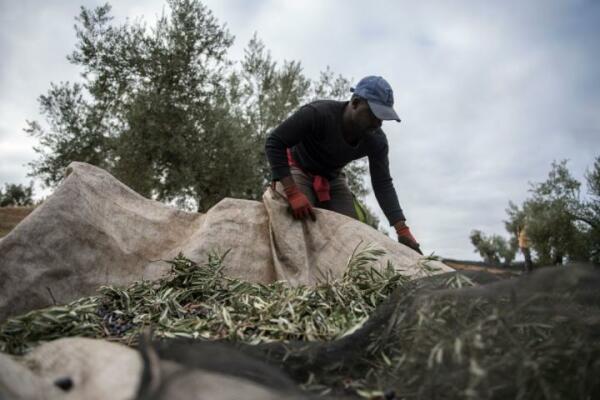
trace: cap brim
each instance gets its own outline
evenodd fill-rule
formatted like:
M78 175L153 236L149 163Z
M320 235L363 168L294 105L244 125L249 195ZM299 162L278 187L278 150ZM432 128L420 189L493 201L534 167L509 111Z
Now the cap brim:
M395 120L400 122L401 120L393 108L380 104L376 103L372 101L368 101L369 106L371 110L376 117L381 120Z

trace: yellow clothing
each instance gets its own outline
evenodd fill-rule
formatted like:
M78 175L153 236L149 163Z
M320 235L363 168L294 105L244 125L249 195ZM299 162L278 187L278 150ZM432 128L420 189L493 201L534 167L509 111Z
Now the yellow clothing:
M529 248L529 240L525 232L525 229L519 230L518 241L519 248Z

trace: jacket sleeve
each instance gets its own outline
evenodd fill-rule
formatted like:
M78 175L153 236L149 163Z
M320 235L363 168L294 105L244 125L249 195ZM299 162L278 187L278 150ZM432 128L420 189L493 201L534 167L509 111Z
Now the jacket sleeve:
M301 141L307 135L311 134L315 129L317 118L316 111L311 105L305 105L280 124L268 135L265 145L265 152L272 171L272 180L278 180L291 175L286 153L286 149L292 147Z
M389 222L392 226L399 221L406 219L400 206L396 191L394 187L392 178L389 171L389 164L388 153L389 149L387 140L384 135L382 140L376 151L369 155L369 167L372 185L376 198L381 208Z

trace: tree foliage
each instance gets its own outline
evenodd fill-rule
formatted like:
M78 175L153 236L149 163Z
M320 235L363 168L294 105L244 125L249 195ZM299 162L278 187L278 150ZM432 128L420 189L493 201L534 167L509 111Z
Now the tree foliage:
M296 61L285 62L280 66L272 58L264 43L260 41L255 33L245 49L244 58L241 63L241 70L239 74L239 91L241 96L236 108L237 115L241 115L242 131L249 136L253 147L252 155L259 183L256 187L255 197L259 197L262 193L263 186L270 181L271 171L264 150L264 145L267 134L296 109L307 97L311 84L310 80L303 75L300 63Z
M581 200L580 191L581 184L572 176L567 166L567 160L552 163L550 173L545 181L530 184L530 196L519 206L511 202L507 210L508 218L505 222L506 229L512 236L511 241L516 242L519 230L525 228L526 233L536 257L536 262L540 264L562 264L565 260L578 261L598 260L598 232L597 227L600 220L598 210L599 193L595 185L600 175L600 163L597 158L593 168L586 176L591 200L585 201Z
M590 257L593 262L600 263L600 155L595 160L591 170L588 170L585 176L587 185L588 200L584 201L577 210L574 215L575 219L584 225L588 233L587 241L589 246Z
M256 35L248 42L243 59L238 63L229 59L227 54L234 38L198 0L168 0L168 9L151 28L139 20L118 25L113 23L108 4L92 9L82 7L75 28L78 44L68 60L82 69L82 82L52 84L48 92L39 98L42 113L48 122L44 126L36 121L28 121L27 133L39 139L39 145L35 149L40 157L30 164L32 176L40 177L47 186L56 186L62 179L64 170L71 161L83 161L104 168L142 195L160 200L193 205L198 211L205 211L224 197L259 198L271 175L264 152L264 141L267 133L304 102L317 98L342 99L349 91L349 81L328 69L315 81L305 77L299 61L276 62ZM364 162L357 162L346 168L351 187L360 198L367 194L363 180L366 169Z
M473 230L470 235L471 243L475 246L476 250L475 251L479 253L486 263L499 264L503 261L504 264L509 265L514 260L516 252L516 246L515 246L508 242L502 237L498 235L490 235L489 237L479 230Z
M508 218L503 222L511 237L506 244L507 248L517 249L519 232L524 230L534 253L536 264L562 264L566 261L585 261L600 262L600 157L596 157L593 167L586 173L587 192L588 196L584 199L581 198L581 183L572 176L567 166L568 160L553 163L545 181L530 183L529 196L520 206L510 201L506 210ZM471 241L484 259L495 261L499 258L495 250L498 245L501 249L500 241L491 240L496 234L487 239L480 231L472 231Z
M5 184L4 190L0 189L0 207L15 206L29 206L33 205L33 181L27 186L20 184Z
M531 196L523 203L522 207L527 228L527 235L531 242L531 246L537 255L538 262L544 264L552 263L561 265L566 257L572 260L587 259L584 233L580 224L575 220L574 215L580 204L580 184L570 173L567 167L567 160L559 162L553 162L547 178L544 182L531 184L530 192Z

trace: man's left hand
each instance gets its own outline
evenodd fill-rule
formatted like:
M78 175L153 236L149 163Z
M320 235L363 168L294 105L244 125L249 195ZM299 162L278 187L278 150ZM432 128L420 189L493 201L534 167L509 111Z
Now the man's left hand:
M398 237L398 241L403 244L411 248L423 256L423 253L421 252L419 243L416 241L409 228L405 223L405 221L399 221L393 226L396 230Z

